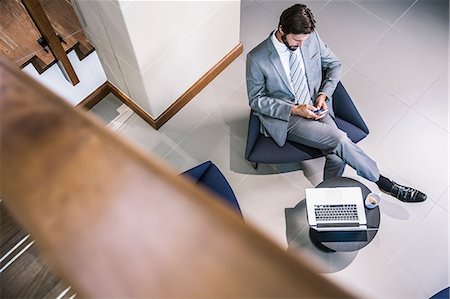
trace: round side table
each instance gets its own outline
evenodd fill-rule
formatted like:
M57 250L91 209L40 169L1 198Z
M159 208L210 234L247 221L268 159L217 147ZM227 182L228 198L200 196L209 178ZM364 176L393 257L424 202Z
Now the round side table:
M315 246L324 251L333 252L347 252L359 250L371 242L377 233L380 223L380 211L379 207L372 209L365 208L367 223L369 230L365 231L332 231L320 232L310 228L309 234L311 240ZM319 184L316 188L348 187L360 187L362 191L363 200L371 191L362 183L353 179L344 177L337 177L328 179Z

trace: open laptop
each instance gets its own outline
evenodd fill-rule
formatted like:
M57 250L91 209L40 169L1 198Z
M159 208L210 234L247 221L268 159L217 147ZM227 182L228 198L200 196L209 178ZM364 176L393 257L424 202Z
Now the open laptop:
M308 222L310 227L318 231L356 231L367 230L367 222L364 207L361 188L357 187L341 187L337 188L306 188L306 205Z

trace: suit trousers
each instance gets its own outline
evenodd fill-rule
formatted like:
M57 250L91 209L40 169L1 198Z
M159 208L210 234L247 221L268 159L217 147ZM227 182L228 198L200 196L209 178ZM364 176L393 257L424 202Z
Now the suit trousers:
M354 143L348 137L346 133L338 128L331 116L327 114L322 119L318 120L307 119L296 115L291 115L289 122L287 134L287 139L299 143L321 150L326 158L324 173L324 179L342 175L346 164L355 169L359 175L373 182L378 181L380 174L376 163L368 156Z

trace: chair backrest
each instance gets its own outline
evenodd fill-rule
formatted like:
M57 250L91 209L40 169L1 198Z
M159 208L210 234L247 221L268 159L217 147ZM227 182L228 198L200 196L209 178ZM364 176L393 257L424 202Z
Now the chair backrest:
M226 202L242 217L242 213L238 202L236 197L231 187L225 177L216 165L210 161L207 161L190 169L182 173L188 176L196 183L201 185L205 187L217 195L218 195L218 198L222 199Z
M339 82L333 94L333 104L332 102L334 112L336 117L346 121L352 124L356 127L360 129L367 134L369 134L369 130L367 126L362 118L350 96L344 87L341 82Z

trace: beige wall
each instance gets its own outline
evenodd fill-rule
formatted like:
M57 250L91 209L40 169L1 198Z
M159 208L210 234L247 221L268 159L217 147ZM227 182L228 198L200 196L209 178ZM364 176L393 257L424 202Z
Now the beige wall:
M156 118L239 43L240 1L161 1L75 0L88 36L95 46L109 81L125 93L152 116Z

